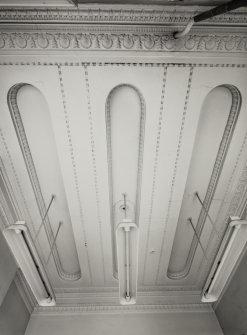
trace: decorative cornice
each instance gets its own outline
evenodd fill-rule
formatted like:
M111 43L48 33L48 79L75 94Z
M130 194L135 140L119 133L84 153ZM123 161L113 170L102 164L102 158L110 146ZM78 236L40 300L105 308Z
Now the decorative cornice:
M213 33L197 32L175 41L171 32L164 31L164 29L152 29L152 31L143 29L142 31L133 29L134 33L129 30L127 33L116 30L112 32L96 31L88 32L89 28L86 33L74 31L66 32L58 32L50 30L45 32L23 31L18 32L4 31L0 32L0 49L10 52L19 51L26 52L27 50L31 52L40 51L47 53L47 51L113 51L137 51L148 52L153 51L157 52L161 51L172 52L188 52L231 53L240 53L247 52L247 36L243 33Z
M201 303L201 290L197 289L191 290L178 290L177 288L173 288L173 290L166 290L166 288L158 290L156 286L156 290L152 291L140 291L138 288L138 297L137 301L139 305L157 305L192 304L196 304ZM80 290L66 290L66 292L62 292L62 288L59 293L58 289L55 290L56 294L56 301L58 306L68 306L72 304L87 305L114 305L119 306L119 293L115 290L106 292L104 289L99 292L95 292L92 289L91 292L80 292Z
M201 312L213 312L211 305L207 304L181 304L177 305L130 305L126 306L114 305L86 305L82 306L80 305L49 307L35 307L32 316L39 315L57 315L61 316L66 315L71 315L94 314L120 314L127 313L131 314L133 313L137 314L150 313L165 313L188 312L194 312L192 313Z
M0 19L1 23L36 23L43 24L52 23L87 24L91 23L126 24L143 24L148 25L156 24L172 26L173 25L185 25L191 17L208 9L207 7L196 7L198 6L182 7L167 6L148 8L143 8L140 6L131 7L126 5L121 7L115 6L108 7L103 5L98 7L75 9L23 9L4 9L0 10ZM246 10L243 9L217 16L203 22L202 25L246 25L247 21Z

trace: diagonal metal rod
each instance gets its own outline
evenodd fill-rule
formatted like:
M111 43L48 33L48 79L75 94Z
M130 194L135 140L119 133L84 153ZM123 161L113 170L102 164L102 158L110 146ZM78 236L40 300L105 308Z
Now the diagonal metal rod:
M201 248L206 259L208 262L208 259L204 248L200 240L200 238L197 233L192 221L192 220L191 216L189 219L188 217L188 220L190 223L193 230L195 234L199 244L200 244Z
M56 196L52 194L51 199L44 215L42 219L42 221L36 234L34 241L36 241L42 227L45 219L46 219L48 213L52 203L55 197Z
M204 205L204 204L199 195L197 191L196 190L195 194L200 203L206 214L211 224L213 229L217 235L218 237L219 235L219 233L215 227L215 224L212 219L210 215L209 216L209 212Z
M60 221L58 227L57 231L52 244L50 252L47 259L46 264L47 265L49 261L52 254L53 249L55 245L56 241L60 228L62 224L62 221Z

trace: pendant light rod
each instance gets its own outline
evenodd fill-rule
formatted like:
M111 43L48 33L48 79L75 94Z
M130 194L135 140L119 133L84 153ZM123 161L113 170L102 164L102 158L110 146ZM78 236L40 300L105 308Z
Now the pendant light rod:
M200 240L200 238L197 233L192 221L192 220L191 216L189 219L188 217L188 220L194 232L199 244L200 244L201 248L206 259L208 262L208 260L205 249L204 248Z
M194 24L195 23L200 22L205 20L216 16L233 10L242 7L246 7L247 5L247 1L245 0L233 0L229 2L218 6L195 16L190 19L183 31L174 33L174 38L177 39L182 37L188 34Z
M55 197L54 193L53 195L52 193L51 199L45 213L43 217L40 225L35 237L34 241L36 241L39 234L46 218L50 209L52 203Z
M210 215L208 210L207 209L204 205L204 204L199 195L197 191L196 190L195 194L200 203L208 218L211 224L214 231L217 235L218 237L219 235L219 233L215 227L215 224L212 219Z
M55 245L58 235L58 234L60 230L61 224L62 226L62 221L60 221L58 227L57 231L52 244L49 254L47 259L46 264L47 265L49 261L53 251L53 249Z
M78 1L79 0L68 0L76 7L78 7L78 3L79 5Z
M126 200L127 194L125 193L123 193L124 203L124 208L123 206L124 214L124 218L127 219L127 205Z

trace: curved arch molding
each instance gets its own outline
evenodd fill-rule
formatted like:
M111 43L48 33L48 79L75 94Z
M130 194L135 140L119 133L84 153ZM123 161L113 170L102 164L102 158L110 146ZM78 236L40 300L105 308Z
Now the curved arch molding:
M115 233L115 229L117 225L125 216L123 209L124 203L124 195L125 193L127 208L126 217L132 219L138 226L139 222L140 194L141 190L142 169L144 141L145 115L145 103L142 95L136 87L128 84L122 84L113 88L108 95L106 102L106 122L107 142L108 160L109 182L110 205L111 213L112 246L113 266L113 275L117 279L117 265Z
M70 220L65 193L64 189L56 151L56 146L52 131L52 127L47 104L43 94L36 88L29 84L21 83L13 86L8 93L8 104L13 123L29 176L41 219L45 214L47 204L52 193L44 195L48 186L54 187L54 193L56 197L49 212L44 221L44 226L46 235L51 248L54 240L54 231L60 219L64 223L61 227L57 241L52 249L52 254L59 277L64 280L74 281L81 278L81 273ZM19 108L18 94L27 90L29 91L24 94L34 95L43 107L41 115L30 115L30 107L25 110L25 108ZM35 128L38 135L40 130L45 129L45 134L49 141L39 138L35 138ZM66 238L66 243L61 243L63 237ZM44 160L43 165L40 160L40 156ZM36 124L35 117L39 120ZM35 105L34 109L33 113L35 113Z
M204 101L201 114L191 161L190 172L188 176L186 188L180 212L179 219L171 256L167 273L167 277L171 279L183 279L189 274L196 252L198 244L198 240L188 223L188 217L191 217L199 238L203 231L207 217L206 211L211 211L210 210L225 161L240 111L241 103L241 95L238 89L232 85L222 85L216 87L208 93ZM198 188L204 204L205 211L198 203L194 195ZM217 94L219 95L218 105L214 106L211 100L216 98ZM212 140L206 141L207 135L215 139L215 146ZM189 233L190 237L186 237L186 229L189 229ZM185 242L189 240L192 243L186 247ZM217 122L217 126L213 127Z

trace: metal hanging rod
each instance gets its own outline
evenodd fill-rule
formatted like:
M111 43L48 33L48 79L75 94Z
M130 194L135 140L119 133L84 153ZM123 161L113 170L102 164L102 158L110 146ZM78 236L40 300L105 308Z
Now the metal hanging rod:
M49 261L52 254L53 249L55 245L56 241L60 228L62 224L62 221L60 221L58 227L57 231L56 233L51 247L50 252L47 259L46 264L47 265Z
M39 234L46 218L52 203L55 197L54 193L53 195L52 193L51 199L45 213L43 217L40 225L35 237L34 241L36 241Z
M126 198L127 194L125 193L123 193L124 203L124 212L125 220L127 217L127 207Z
M70 1L74 6L78 8L78 3L79 5L78 0L70 0Z
M177 39L182 37L188 34L194 24L195 23L200 22L205 20L230 11L241 7L246 7L247 5L247 1L245 0L233 0L231 1L213 8L205 12L199 14L191 18L183 30L184 31L175 32L174 34L174 38Z
M199 243L205 257L207 261L208 261L208 260L205 249L204 248L200 240L200 238L197 233L192 221L192 218L190 217L189 216L188 220L191 225L192 228L198 241L198 243Z
M207 209L204 205L204 204L199 195L197 191L196 190L195 194L200 203L208 218L211 224L214 231L217 235L218 236L219 236L219 232L218 231L215 227L215 224L212 219L210 215L208 210Z

